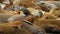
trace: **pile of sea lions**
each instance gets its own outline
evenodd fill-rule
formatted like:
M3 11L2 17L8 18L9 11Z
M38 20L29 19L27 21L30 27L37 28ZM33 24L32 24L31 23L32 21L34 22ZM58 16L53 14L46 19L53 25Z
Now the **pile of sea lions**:
M60 1L52 0L51 1L49 0L46 1L42 0L44 1L36 0L0 0L0 34L60 34Z

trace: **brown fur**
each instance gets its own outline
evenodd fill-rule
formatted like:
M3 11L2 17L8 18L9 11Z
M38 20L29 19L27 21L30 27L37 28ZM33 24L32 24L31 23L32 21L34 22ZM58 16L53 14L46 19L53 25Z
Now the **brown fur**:
M8 19L8 22L20 21L21 19L21 21L26 20L30 21L31 23L33 19L33 16L29 15L30 16L25 16L25 17L20 15L16 15L11 17Z
M9 23L0 24L0 34L2 33L3 34L32 34L32 33L26 30L19 28L20 27L15 28L14 26L21 26L22 24L22 22L21 21L18 21Z
M0 3L4 2L6 0L0 0Z
M26 0L21 0L20 3L21 6L27 7L31 7L35 8L36 7L41 9L40 6L39 6L36 4L32 3L33 0L28 0L24 1Z
M9 11L1 9L0 12L1 13L11 15L17 15L19 14L15 11L12 11L12 10L8 12Z
M38 26L42 26L43 28L47 25L52 27L57 30L60 30L60 26L59 23L60 25L60 20L51 19L47 19L41 20L39 19L35 22L33 23ZM36 24L36 22L37 22L37 23Z
M58 17L60 17L60 9L58 8L52 8L50 11L50 13Z
M58 18L54 15L48 12L44 13L44 15L42 16L42 20L47 19L54 19Z

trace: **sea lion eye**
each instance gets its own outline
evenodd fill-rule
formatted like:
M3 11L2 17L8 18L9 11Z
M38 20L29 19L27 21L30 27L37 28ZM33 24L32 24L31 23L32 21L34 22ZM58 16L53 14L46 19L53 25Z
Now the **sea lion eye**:
M20 14L20 12L16 12L19 14Z
M60 17L60 15L57 16Z
M16 29L18 29L18 27L16 26L12 26Z
M55 10L60 10L58 8Z
M40 4L44 4L46 3L42 3Z
M47 19L48 19L48 17L44 18Z
M60 10L60 8L56 8L56 10Z

